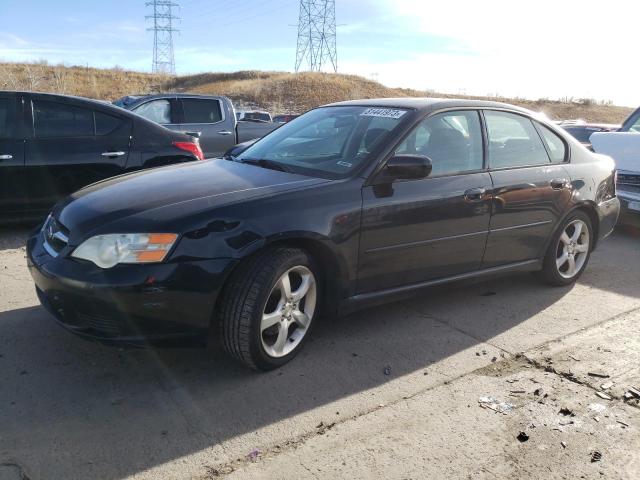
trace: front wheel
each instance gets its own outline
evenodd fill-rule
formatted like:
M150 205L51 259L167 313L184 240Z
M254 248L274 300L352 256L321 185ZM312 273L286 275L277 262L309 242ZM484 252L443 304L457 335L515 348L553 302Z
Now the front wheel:
M232 275L226 286L218 308L224 348L228 354L253 369L270 370L285 364L298 353L305 341L318 310L319 292L319 279L313 259L304 251L296 248L278 247L260 252L240 265Z
M540 278L547 283L554 286L562 286L574 283L584 271L588 263L593 242L593 230L591 220L585 213L578 211L569 215L558 232L554 236L545 256L542 270L539 274Z

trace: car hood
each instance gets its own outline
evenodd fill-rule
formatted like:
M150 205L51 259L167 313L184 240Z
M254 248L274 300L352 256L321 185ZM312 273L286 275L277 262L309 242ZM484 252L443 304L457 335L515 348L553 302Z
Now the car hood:
M599 132L592 134L590 139L593 148L595 152L608 155L615 159L616 169L636 172L640 171L640 133L630 132Z
M158 214L153 217L162 221L162 210L173 205L172 211L184 216L206 209L215 208L235 202L270 196L293 189L324 183L329 180L308 177L220 159L204 161L190 162L123 175L93 184L73 194L55 207L52 214L69 231L70 243L76 243L83 240L90 234L115 221L149 212Z

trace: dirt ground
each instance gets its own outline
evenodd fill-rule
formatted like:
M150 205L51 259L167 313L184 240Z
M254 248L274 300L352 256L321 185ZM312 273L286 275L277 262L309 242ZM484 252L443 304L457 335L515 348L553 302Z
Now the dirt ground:
M250 372L211 349L118 349L80 340L59 327L38 304L25 263L24 231L0 231L0 480L99 479L267 479L346 478L419 479L431 478L640 479L640 400L628 391L640 388L640 231L618 231L594 252L588 270L576 286L557 289L542 286L529 274L432 290L412 300L387 305L318 324L313 337L293 363L267 375Z

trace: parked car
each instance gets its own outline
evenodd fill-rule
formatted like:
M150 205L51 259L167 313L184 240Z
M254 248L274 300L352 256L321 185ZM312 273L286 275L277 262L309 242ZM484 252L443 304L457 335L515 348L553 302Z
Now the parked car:
M254 369L271 369L286 363L300 350L319 314L334 315L403 296L437 284L516 271L533 271L550 285L568 285L580 278L597 243L612 231L620 209L614 186L614 165L612 159L589 152L564 131L519 108L492 102L426 99L387 99L343 102L315 109L246 148L238 157L173 166L115 178L86 188L57 205L40 231L27 240L27 260L41 302L65 327L77 334L106 341L134 342L193 335L205 338L210 328L219 333L227 353Z
M103 102L76 97L26 92L0 92L0 206L0 222L41 220L57 200L87 185L125 172L203 158L197 140L187 135L171 131L131 113Z
M600 132L606 132L617 131L620 127L620 125L610 124L588 123L581 121L565 121L558 124L563 128L587 148L592 149L590 138L593 133Z
M276 115L273 119L274 122L279 123L287 123L294 119L299 117L301 115L293 114L286 114L282 115Z
M640 226L640 107L629 116L618 132L594 133L591 138L593 148L596 152L610 155L615 160L617 171L617 190L622 206L621 223L626 224Z
M141 96L127 96L115 101L115 105L120 106L173 130L198 134L203 152L207 158L221 157L228 149L239 143L262 137L280 125L269 122L260 122L236 121L235 111L232 103L228 98L221 96L209 96L173 93Z

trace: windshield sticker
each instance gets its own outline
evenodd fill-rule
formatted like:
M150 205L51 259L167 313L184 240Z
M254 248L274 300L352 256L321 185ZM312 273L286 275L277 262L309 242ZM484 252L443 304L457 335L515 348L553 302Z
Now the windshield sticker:
M369 108L360 115L363 116L378 117L398 119L402 117L406 112L405 110L394 109L384 108Z
M352 163L342 161L338 161L337 164L337 165L350 168L351 166L352 168Z

